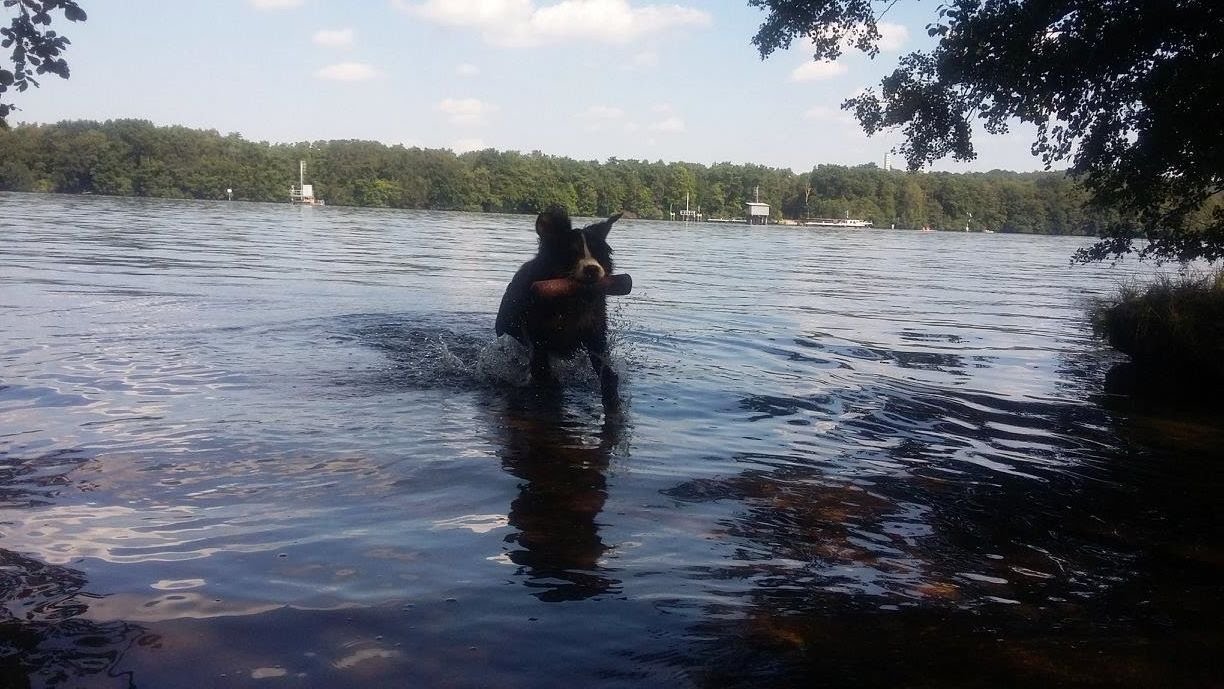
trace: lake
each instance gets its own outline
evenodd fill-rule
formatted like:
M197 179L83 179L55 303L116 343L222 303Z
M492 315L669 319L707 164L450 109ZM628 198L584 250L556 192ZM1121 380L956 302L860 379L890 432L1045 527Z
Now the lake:
M621 220L609 238L635 292L612 300L613 352L622 377L623 411L605 415L595 379L581 360L561 367L563 389L523 387L520 354L493 339L493 319L506 281L536 248L532 217L0 193L0 685L19 687L359 687L1218 686L1224 634L1224 526L1220 508L1224 422L1214 416L1156 408L1108 391L1107 373L1120 359L1091 336L1083 308L1137 269L1068 265L1083 238L701 225Z

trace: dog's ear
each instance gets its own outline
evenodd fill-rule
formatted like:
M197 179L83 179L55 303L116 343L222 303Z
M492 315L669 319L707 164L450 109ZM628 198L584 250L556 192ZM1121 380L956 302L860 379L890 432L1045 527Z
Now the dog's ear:
M601 239L606 239L614 223L621 218L622 214L618 213L611 216L604 221L589 226L587 230Z
M559 233L571 231L572 227L567 211L563 208L555 207L538 215L536 222L536 232L542 238Z
M535 225L536 233L542 238L552 233L550 219L548 213L540 213L537 217Z

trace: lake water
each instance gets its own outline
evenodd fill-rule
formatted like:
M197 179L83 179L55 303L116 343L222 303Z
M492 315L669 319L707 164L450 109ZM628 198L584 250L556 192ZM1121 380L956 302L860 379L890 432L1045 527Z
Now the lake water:
M1146 408L1105 390L1106 371L1119 360L1088 333L1083 304L1112 290L1130 269L1068 264L1081 239L974 234L823 230L619 221L610 239L636 290L613 301L612 330L625 408L605 416L594 378L581 361L563 369L564 390L521 387L513 353L493 341L492 322L505 282L535 248L531 217L6 194L0 202L0 687L319 687L1220 686L1224 625L1224 527L1220 514L1222 425L1216 418Z

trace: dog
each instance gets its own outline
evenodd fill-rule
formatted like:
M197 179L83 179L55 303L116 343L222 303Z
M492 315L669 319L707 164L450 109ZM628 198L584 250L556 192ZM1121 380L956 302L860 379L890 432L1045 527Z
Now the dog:
M550 357L554 355L566 357L584 347L600 381L602 399L606 407L619 406L619 377L609 362L607 336L606 295L593 286L605 276L612 274L614 267L607 236L620 214L578 230L573 228L567 212L560 207L538 214L535 224L539 242L536 256L522 265L512 278L501 301L495 325L497 335L509 334L530 350L530 369L533 382L543 383L551 380ZM578 290L571 296L545 299L535 296L532 290L533 282L568 277L590 287Z

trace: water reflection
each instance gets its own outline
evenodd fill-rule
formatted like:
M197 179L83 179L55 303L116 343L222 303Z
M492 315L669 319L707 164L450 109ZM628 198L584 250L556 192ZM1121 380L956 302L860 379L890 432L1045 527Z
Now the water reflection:
M508 555L540 600L550 602L582 600L619 590L620 583L600 561L609 548L600 533L599 517L607 498L607 471L612 454L623 438L625 420L619 414L606 414L597 428L566 412L558 390L534 388L508 391L493 403L493 426L503 469L520 480L518 494L509 507L508 524L517 531L505 537L511 548Z
M71 449L40 454L33 456L15 455L0 449L0 508L31 508L51 504L59 490L68 483L68 474L88 461L88 456L78 451Z
M956 376L966 376L970 364L966 357L953 350L949 351L949 346L961 343L962 339L955 335L924 334L904 330L899 337L900 341L927 345L927 350L912 350L860 342L844 342L817 334L807 337L794 338L794 344L805 349L820 351L833 358L847 362L858 360L893 364L899 368L938 372ZM989 357L974 356L975 366L989 361Z
M867 475L904 470L928 477L961 475L982 468L992 470L979 476L989 483L994 472L1039 479L1048 475L1100 464L1116 441L1099 406L1048 399L1011 399L981 392L943 388L900 379L857 388L831 388L814 394L752 395L739 400L750 421L816 428L820 433L791 433L793 446L840 475Z
M0 310L10 316L0 355L0 546L23 555L7 566L2 685L110 686L134 668L144 687L461 685L550 686L1066 686L1214 686L1224 627L1219 418L1198 421L1100 402L1103 357L1084 329L1078 299L1113 284L1097 270L1065 268L1073 245L1053 238L740 230L634 222L617 241L640 288L616 305L632 422L603 419L589 365L576 366L559 400L514 388L501 359L485 357L498 297L531 238L518 217L209 204L8 195ZM140 633L134 622L162 637L157 652L126 652ZM37 588L40 575L65 594L53 605Z
M150 646L158 644L158 638L137 625L120 620L89 620L90 603L101 598L87 591L87 575L76 569L47 563L7 549L0 549L0 686L7 688L75 686L136 686L130 673L119 671L125 653L135 645ZM72 473L90 460L87 454L74 449L31 455L0 450L0 506L15 510L7 519L12 520L53 502L60 491L73 484ZM9 532L11 521L0 528Z
M1210 686L1211 648L1224 640L1217 623L1224 610L1218 576L1220 519L1210 501L1220 494L1219 449L1171 436L1142 438L1139 455L1128 450L1114 435L1135 428L1134 419L1116 418L1097 406L1076 401L1016 400L914 386L884 385L788 402L746 399L744 409L781 421L798 414L827 415L826 441L839 448L858 443L858 449L822 463L795 463L793 450L774 456L735 455L744 470L733 476L685 481L665 493L698 511L721 515L719 539L729 544L727 562L693 573L725 591L733 580L744 584L735 595L707 606L690 636L705 640L680 662L702 687L790 686L796 676L820 678L830 686ZM1083 396L1094 381L1077 376L1073 361L1062 371Z
M89 601L97 596L86 592L86 576L78 570L44 563L0 548L0 686L17 688L95 686L136 687L132 673L121 670L125 654L135 646L157 646L159 638L137 625L120 620L98 621L88 619Z
M762 561L825 592L868 596L868 605L902 605L928 601L1011 602L1028 594L1041 598L1034 584L1065 574L1070 561L1106 580L1116 564L1117 551L1074 541L1066 532L1073 523L1090 523L1095 515L1079 496L1080 484L1099 480L1116 444L1103 411L1094 405L1053 400L1014 400L974 392L933 387L910 381L884 381L876 385L795 396L750 396L740 401L752 421L816 427L819 433L791 432L776 456L740 452L732 461L747 468L737 476L683 482L666 493L687 501L738 500L744 511L725 526L726 534L752 543L737 551L743 561ZM1061 527L1063 540L1052 544L1046 536Z
M701 645L681 663L691 669L699 686L726 687L790 686L796 676L819 677L829 686L1211 686L1212 647L1224 641L1216 621L1224 611L1218 574L1220 552L1212 537L1203 537L1219 521L1204 504L1174 507L1177 497L1158 489L1135 494L1099 476L1087 481L1059 480L1042 491L1024 491L1024 479L1006 477L998 486L950 481L916 490L914 482L884 477L867 483L834 485L817 473L793 469L748 473L712 485L680 487L671 494L687 500L735 500L741 508L723 523L723 537L733 546L733 561L703 573L708 580L749 582L733 600L708 605L691 636L718 641ZM1168 659L1177 656L1185 662L1173 668Z

